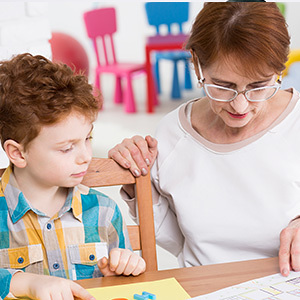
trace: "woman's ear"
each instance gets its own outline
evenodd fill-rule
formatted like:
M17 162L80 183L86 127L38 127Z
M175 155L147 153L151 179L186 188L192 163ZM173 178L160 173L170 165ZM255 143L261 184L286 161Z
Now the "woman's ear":
M24 150L22 145L17 142L13 140L10 139L5 141L3 146L6 153L9 159L12 164L19 168L24 168L26 165L26 161L24 155Z

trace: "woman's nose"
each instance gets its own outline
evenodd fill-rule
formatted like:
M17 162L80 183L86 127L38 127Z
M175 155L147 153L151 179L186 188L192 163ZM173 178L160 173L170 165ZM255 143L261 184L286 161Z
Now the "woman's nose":
M240 93L235 99L230 102L230 104L235 111L236 113L241 114L245 113L249 105L249 102L244 95L244 94Z

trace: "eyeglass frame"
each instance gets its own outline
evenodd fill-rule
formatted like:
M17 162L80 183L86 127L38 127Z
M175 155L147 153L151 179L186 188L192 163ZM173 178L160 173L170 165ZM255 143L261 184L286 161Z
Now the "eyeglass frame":
M200 78L198 81L198 83L202 84L205 91L209 96L212 100L220 102L230 102L237 98L238 94L243 94L248 101L251 102L263 102L271 98L277 93L281 86L282 77L282 73L276 81L274 85L270 86L266 86L250 89L246 89L240 92L234 89L228 88L213 84L210 84L204 83L205 79L203 75L202 69L198 58L198 66L199 70ZM206 86L210 86L218 88L222 90L224 90L231 91L235 93L234 97L228 100L224 100L215 98L211 96L209 92L207 90ZM261 100L253 100L248 98L247 93L252 92L250 91L255 91L263 89L267 89L265 88L274 88L276 89L274 93L269 97L265 99Z

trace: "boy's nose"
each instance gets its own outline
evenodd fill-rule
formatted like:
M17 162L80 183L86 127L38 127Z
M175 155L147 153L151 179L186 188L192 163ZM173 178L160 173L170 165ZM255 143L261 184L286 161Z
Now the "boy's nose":
M89 163L90 162L92 158L92 155L86 148L85 151L81 151L81 152L78 157L77 159L78 163L82 164L87 163Z

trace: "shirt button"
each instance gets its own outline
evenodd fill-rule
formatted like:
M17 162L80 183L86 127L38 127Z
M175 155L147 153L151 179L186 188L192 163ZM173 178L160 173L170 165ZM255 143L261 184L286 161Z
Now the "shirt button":
M54 263L53 266L53 267L55 270L59 269L60 265L58 263Z
M47 225L47 229L49 230L53 227L52 226L49 222Z
M22 264L24 262L24 258L23 257L19 257L17 261L18 261L19 264Z
M91 254L89 257L89 258L92 262L95 258L95 255Z

